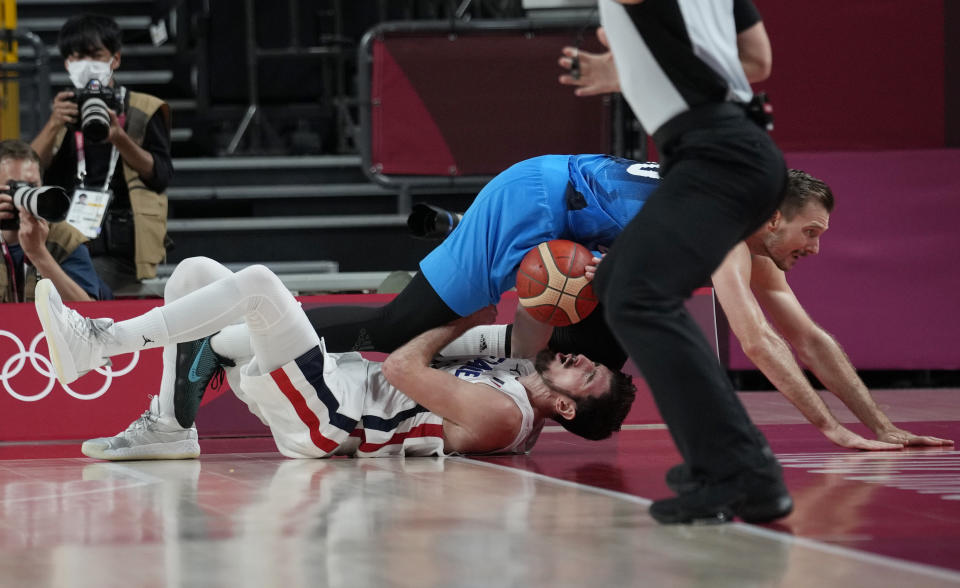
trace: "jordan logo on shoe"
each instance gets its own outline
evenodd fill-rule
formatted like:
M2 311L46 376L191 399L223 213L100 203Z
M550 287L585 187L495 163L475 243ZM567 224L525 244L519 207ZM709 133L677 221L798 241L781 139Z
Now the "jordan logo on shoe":
M143 341L144 339L143 346L145 346L149 343L155 342L153 340L149 339L145 336L142 335Z
M481 352L486 350L488 347L485 337L482 333L480 336L480 342L479 349Z

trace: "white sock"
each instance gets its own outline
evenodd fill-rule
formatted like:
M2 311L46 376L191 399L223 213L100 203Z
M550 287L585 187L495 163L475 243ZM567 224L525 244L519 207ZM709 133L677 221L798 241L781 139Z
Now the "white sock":
M162 307L157 307L140 316L115 323L110 329L110 337L105 338L104 356L109 357L125 353L129 353L139 350L160 347L168 344L169 338L167 326L162 313Z
M212 350L222 357L235 361L246 359L253 355L250 332L248 326L244 323L227 326L211 338L210 343Z
M472 328L443 348L439 353L445 357L470 357L483 356L506 357L506 333L508 325L483 325Z

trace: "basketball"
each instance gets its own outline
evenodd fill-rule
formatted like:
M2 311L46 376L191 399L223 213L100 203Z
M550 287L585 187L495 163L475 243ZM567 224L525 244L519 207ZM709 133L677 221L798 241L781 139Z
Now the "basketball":
M576 323L588 316L598 304L592 285L585 276L585 268L594 255L581 244L566 240L552 240L540 244L529 251L521 261L517 275L516 288L521 306L537 320L556 326L563 326Z

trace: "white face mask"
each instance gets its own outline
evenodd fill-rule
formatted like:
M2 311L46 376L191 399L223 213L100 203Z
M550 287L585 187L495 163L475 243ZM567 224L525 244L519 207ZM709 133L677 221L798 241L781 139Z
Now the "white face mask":
M88 59L69 61L67 64L67 70L71 81L77 89L81 89L87 86L90 81L95 79L99 81L103 87L108 86L112 75L111 62L106 62Z

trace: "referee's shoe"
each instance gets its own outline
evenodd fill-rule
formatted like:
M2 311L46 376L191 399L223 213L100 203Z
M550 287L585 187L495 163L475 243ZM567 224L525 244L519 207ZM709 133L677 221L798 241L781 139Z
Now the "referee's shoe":
M714 523L728 522L736 516L748 523L765 523L787 516L793 510L793 502L783 482L778 464L774 464L768 470L743 472L714 483L690 480L689 471L681 473L677 465L668 472L668 484L681 491L678 497L655 501L648 510L654 519L663 524ZM683 484L676 484L682 476Z

